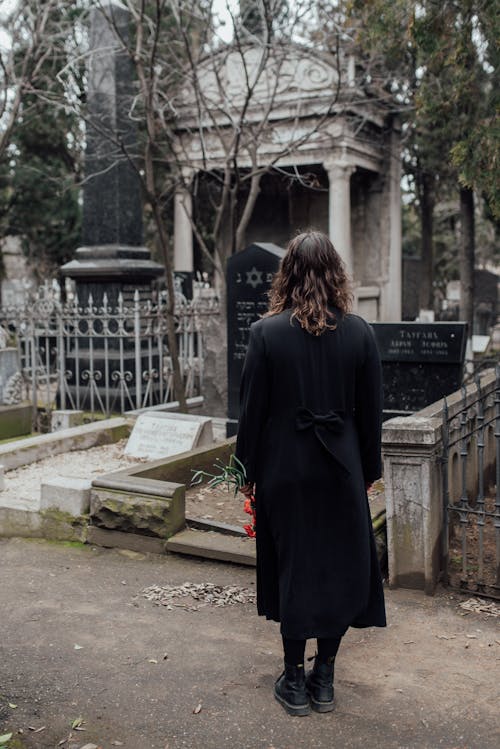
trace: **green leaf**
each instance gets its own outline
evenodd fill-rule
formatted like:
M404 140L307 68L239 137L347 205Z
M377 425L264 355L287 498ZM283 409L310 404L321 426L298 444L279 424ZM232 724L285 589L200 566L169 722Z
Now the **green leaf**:
M1 736L0 737L0 744L2 744L2 745L9 741L12 737L12 733L8 733ZM3 745L1 748L0 749L3 749Z

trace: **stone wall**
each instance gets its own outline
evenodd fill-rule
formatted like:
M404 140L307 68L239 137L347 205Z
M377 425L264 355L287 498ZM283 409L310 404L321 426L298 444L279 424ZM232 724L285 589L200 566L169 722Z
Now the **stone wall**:
M387 516L389 582L391 586L422 589L429 593L433 592L438 581L442 566L443 482L443 401L441 400L410 416L391 419L384 423L382 433L382 445ZM460 424L457 415L465 405L472 409L477 397L476 385L467 387L465 402L460 391L448 397L449 416L451 420L450 445L459 437ZM467 434L467 492L472 498L476 495L478 478L477 455L477 436L470 433L473 425L468 414L465 430ZM456 502L461 493L460 443L456 442L450 450L447 466L449 485L450 502ZM496 456L494 426L493 422L485 427L484 467L486 479L493 474ZM495 373L489 369L481 378L482 393L486 396L485 423L494 418L495 405L492 396L495 389Z

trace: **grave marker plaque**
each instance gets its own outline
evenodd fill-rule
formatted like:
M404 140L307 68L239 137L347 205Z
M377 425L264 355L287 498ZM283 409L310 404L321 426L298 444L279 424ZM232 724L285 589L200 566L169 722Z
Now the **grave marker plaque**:
M211 444L213 442L212 425L211 419L207 418L183 414L157 413L141 413L137 419L124 451L125 455L152 460L160 459L188 451L198 446Z
M285 251L278 246L270 243L255 243L229 258L227 268L227 308L228 342L228 420L228 437L236 432L239 409L239 388L244 359L248 344L250 325L264 314L268 307L268 299L267 294Z
M384 408L385 418L412 413L421 409L459 389L462 382L465 353L467 324L458 322L454 323L442 322L432 323L399 322L395 323L372 323L382 363L384 386Z

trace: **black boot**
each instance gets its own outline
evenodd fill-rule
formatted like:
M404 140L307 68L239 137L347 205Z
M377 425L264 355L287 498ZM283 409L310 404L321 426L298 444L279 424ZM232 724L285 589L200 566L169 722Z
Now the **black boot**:
M290 665L285 662L285 670L275 683L274 690L275 697L285 709L288 714L295 716L303 716L308 715L311 711L308 695L305 686L305 674L303 664L294 666Z
M334 669L334 658L330 658L326 661L320 661L316 655L313 669L308 674L306 678L306 689L310 697L311 707L317 712L331 712L334 708L334 689L333 685Z

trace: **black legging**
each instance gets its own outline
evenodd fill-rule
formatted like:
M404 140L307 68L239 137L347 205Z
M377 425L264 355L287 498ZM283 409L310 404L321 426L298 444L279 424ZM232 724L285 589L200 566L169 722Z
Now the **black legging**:
M284 659L287 664L292 665L304 664L304 659L306 640L298 640L282 637L284 652ZM342 638L341 636L334 638L317 638L317 657L319 661L325 662L329 660L333 661L337 653Z

